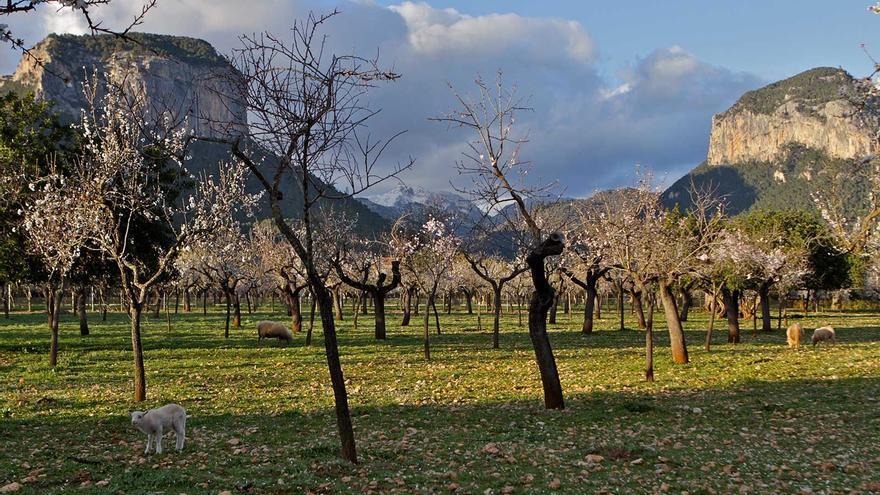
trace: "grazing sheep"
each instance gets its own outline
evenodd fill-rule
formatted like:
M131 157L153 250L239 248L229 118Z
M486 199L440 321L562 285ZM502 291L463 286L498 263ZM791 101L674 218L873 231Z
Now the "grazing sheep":
M140 431L148 435L144 454L148 454L153 440L155 441L155 453L162 454L161 440L164 432L171 430L175 431L176 443L176 450L181 451L184 446L186 421L187 417L185 409L179 405L171 403L156 409L152 409L145 412L139 411L131 412L132 425Z
M284 325L278 322L270 321L259 321L257 325L258 340L261 341L265 338L275 338L289 343L293 340L293 336L290 330Z
M817 345L820 342L828 342L835 343L835 333L834 329L830 326L826 326L815 329L811 339L813 346Z
M800 323L795 323L788 327L786 334L787 334L787 343L790 348L797 348L800 346L800 342L804 335L803 329Z

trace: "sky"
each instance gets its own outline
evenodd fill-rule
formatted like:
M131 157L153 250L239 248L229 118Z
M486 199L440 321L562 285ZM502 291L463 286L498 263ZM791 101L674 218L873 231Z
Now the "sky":
M398 81L373 92L370 102L381 111L371 124L371 132L380 136L408 130L384 156L389 165L413 157L417 165L403 177L408 186L447 191L463 181L453 166L466 145L468 135L428 120L450 110L455 104L448 83L464 94L473 94L475 76L491 80L500 69L506 85L516 86L517 94L527 99L532 111L519 116L516 126L530 137L521 153L533 164L528 181L557 184L557 192L569 196L586 196L599 189L632 184L636 167L652 169L657 177L669 184L705 159L712 115L728 108L744 92L817 66L839 66L858 76L870 73L872 62L859 45L880 56L880 17L867 12L870 0L733 0L602 1L580 0L430 0L423 2L376 0L160 0L139 30L204 38L225 54L238 46L237 35L267 30L283 35L292 22L312 10L323 11L337 6L342 13L326 28L332 46L339 52L379 55L382 62L404 76ZM17 35L34 43L50 32L84 32L80 18L44 5L36 13L1 19ZM96 11L108 26L123 26L139 2L117 0ZM0 46L0 73L11 74L20 56ZM371 192L376 196L392 185Z

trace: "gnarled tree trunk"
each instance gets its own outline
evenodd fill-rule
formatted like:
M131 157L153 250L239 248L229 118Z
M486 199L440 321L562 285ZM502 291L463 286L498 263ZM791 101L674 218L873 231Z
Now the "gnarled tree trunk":
M548 257L561 254L564 246L560 237L556 235L552 235L529 254L526 261L529 267L534 288L529 305L529 333L543 385L545 409L564 409L564 403L563 394L555 359L547 332L547 317L549 309L553 305L555 297L555 291L547 279L544 260Z
M680 319L675 297L672 291L670 284L665 281L661 281L659 285L659 291L666 319L670 340L671 350L674 362L681 364L687 364L689 360L683 328Z

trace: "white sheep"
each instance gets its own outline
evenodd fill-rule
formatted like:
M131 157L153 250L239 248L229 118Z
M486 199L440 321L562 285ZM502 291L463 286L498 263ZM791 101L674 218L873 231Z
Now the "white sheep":
M159 408L146 411L131 411L131 421L133 426L147 435L145 454L149 453L151 443L155 440L155 453L162 454L161 440L164 432L171 430L175 431L176 443L176 450L180 451L184 447L187 413L181 405L171 403Z
M259 321L257 325L258 340L261 341L265 338L275 338L289 343L293 340L293 336L289 328L279 322L271 321Z
M788 327L786 334L788 346L791 348L797 348L800 346L800 342L804 335L803 329L800 323L795 323Z
M817 345L820 342L828 342L835 343L835 333L834 329L830 326L826 326L815 329L811 339L813 346Z

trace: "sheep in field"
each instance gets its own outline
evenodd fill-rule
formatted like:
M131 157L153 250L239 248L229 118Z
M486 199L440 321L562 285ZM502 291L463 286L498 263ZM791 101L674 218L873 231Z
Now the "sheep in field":
M811 339L813 346L817 345L820 342L826 342L835 343L835 333L834 329L830 326L826 326L815 329Z
M265 338L275 338L289 343L293 340L293 336L290 330L284 325L278 322L272 321L259 321L257 325L258 340L261 341Z
M800 342L804 335L803 329L800 323L793 323L787 330L787 343L790 348L797 348L800 346Z
M147 435L145 454L149 453L151 444L155 443L155 453L162 454L161 440L164 433L171 430L175 431L176 443L176 450L180 451L184 448L186 421L188 417L184 408L177 404L168 404L159 408L146 411L131 411L131 422L134 427Z

